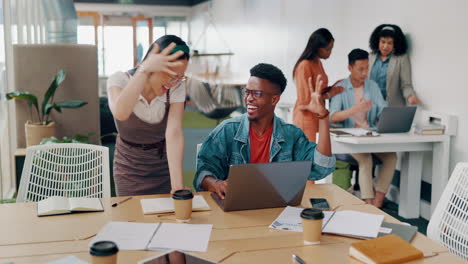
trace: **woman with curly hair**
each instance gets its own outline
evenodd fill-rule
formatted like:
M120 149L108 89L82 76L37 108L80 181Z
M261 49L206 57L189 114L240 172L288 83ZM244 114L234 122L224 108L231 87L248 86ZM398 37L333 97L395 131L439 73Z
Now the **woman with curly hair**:
M410 59L407 53L408 46L406 38L401 29L397 25L387 24L383 24L374 29L370 37L369 44L372 51L369 57L369 78L378 84L382 92L384 98L390 106L404 106L407 104L421 104L420 100L416 95L412 84Z

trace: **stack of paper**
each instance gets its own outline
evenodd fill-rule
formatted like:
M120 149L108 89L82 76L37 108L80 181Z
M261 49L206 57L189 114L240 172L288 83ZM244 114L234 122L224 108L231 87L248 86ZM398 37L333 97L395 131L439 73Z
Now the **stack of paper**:
M322 228L322 232L327 233L353 237L362 238L373 238L377 237L379 230L385 216L352 211L323 211L325 218L323 219ZM302 232L302 221L300 217L300 213L305 208L297 208L288 206L269 227L271 228L296 232Z
M152 214L161 213L174 212L174 203L172 198L156 198L152 199L142 199L140 200L142 208L144 214ZM195 195L192 201L192 211L202 211L211 210L211 209L202 195Z
M366 137L379 136L379 133L372 131L368 129L358 128L339 128L341 129L336 129L330 130L331 135L338 136L338 137L343 136L347 136Z
M212 225L206 224L184 224L162 223L143 223L121 222L110 222L105 225L90 243L90 247L94 243L100 241L114 241L120 250L150 250L173 249L192 251L201 251L206 252L212 228Z

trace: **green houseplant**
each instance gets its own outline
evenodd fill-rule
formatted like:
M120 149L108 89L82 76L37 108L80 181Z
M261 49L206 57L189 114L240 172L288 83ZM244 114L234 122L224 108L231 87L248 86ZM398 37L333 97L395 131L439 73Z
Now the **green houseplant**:
M50 118L50 114L52 110L55 110L61 114L62 108L78 108L87 104L87 102L76 100L57 102L54 101L54 96L57 89L63 82L66 78L66 74L65 70L61 69L57 73L45 93L41 105L39 105L37 96L34 95L26 91L23 92L17 91L5 94L8 100L14 99L17 100L22 100L26 102L29 108L30 115L28 120L25 125L26 141L26 146L37 145L44 138L55 136L56 124ZM33 110L37 113L37 118L35 119L33 114Z

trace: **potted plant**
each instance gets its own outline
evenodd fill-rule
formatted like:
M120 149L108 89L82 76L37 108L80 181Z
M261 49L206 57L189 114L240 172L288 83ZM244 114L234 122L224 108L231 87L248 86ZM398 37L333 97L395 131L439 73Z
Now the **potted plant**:
M56 110L57 112L61 113L62 108L78 108L87 104L87 102L75 100L71 101L54 102L54 96L57 89L65 79L67 73L62 69L58 71L49 87L45 93L41 104L39 107L37 96L34 95L28 92L23 92L17 91L5 94L8 100L14 99L27 101L26 102L29 108L30 115L30 119L26 122L25 127L26 145L30 146L39 144L43 138L55 136L56 132L56 124L50 118L50 114L52 110ZM34 119L33 114L33 107L37 115L37 119Z

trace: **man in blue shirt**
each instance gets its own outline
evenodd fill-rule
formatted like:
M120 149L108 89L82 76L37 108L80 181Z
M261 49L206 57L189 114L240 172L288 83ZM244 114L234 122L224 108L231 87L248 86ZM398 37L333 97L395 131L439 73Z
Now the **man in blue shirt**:
M354 49L348 55L350 76L338 84L345 88L344 92L336 96L331 100L330 107L330 120L334 123L340 123L346 128L374 128L383 109L387 105L376 82L367 79L369 65L369 53L361 49ZM350 154L356 159L359 164L359 183L361 190L361 197L367 203L372 204L380 208L392 179L396 165L396 153L374 153L383 163L374 191L372 181L372 169L373 165L371 153L366 153Z
M223 200L226 192L229 165L264 162L274 162L308 160L313 161L309 179L314 180L322 179L333 171L335 166L335 158L331 153L329 130L328 113L325 107L325 99L339 92L339 89L333 89L328 93L323 89L314 90L310 79L309 86L311 90L311 104L302 106L303 111L310 111L316 114L320 118L319 140L318 144L308 141L302 130L291 124L286 123L274 114L275 108L286 85L286 79L281 71L276 67L270 64L258 64L250 70L251 76L244 91L244 100L247 107L247 113L235 118L224 121L213 130L204 141L198 154L197 169L194 181L194 185L197 190L207 190L215 193ZM317 78L316 87L321 87L322 78Z

